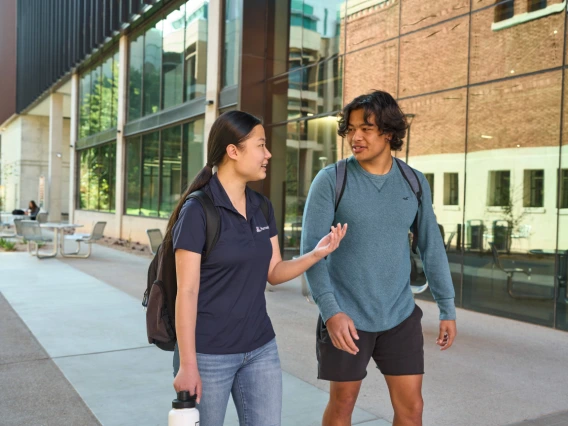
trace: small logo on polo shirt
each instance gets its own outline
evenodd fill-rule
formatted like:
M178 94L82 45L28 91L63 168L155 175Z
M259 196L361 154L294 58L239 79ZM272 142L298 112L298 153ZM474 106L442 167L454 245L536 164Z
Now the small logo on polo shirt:
M408 197L403 197L403 200L407 200L410 198Z
M260 233L261 232L269 229L269 226L263 227L258 227L257 225L256 229L257 233Z

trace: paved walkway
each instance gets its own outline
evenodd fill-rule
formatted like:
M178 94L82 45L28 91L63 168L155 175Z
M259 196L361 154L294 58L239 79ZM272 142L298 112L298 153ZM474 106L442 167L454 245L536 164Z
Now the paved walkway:
M173 396L170 354L148 346L145 339L144 316L140 301L145 285L148 259L97 246L91 259L53 259L40 261L22 253L0 254L0 347L0 425L166 425L166 416ZM421 301L426 348L426 374L424 379L425 425L470 426L508 425L528 420L527 425L568 424L568 413L564 413L568 388L568 333L458 309L459 336L455 347L443 354L433 345L437 334L437 310L434 304ZM314 337L317 308L302 300L298 280L269 290L266 294L270 315L277 333L284 377L284 402L283 425L304 426L319 425L328 396L328 383L316 380ZM368 426L387 426L392 415L387 389L378 371L370 366L362 388L353 424ZM235 409L230 406L225 425L237 425Z

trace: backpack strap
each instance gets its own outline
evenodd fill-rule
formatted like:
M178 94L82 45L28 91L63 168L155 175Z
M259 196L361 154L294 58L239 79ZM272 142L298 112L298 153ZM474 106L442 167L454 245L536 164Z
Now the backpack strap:
M205 213L206 219L206 237L204 254L202 258L202 262L205 261L218 241L220 233L220 217L211 199L207 193L201 190L197 190L189 195L186 200L191 199L196 199L201 205Z
M421 205L422 188L418 177L413 169L404 162L398 158L393 157L402 175L407 182L411 188L417 199L419 209ZM419 232L418 225L418 210L412 225L413 238L412 245L412 251L417 254L418 232Z
M336 176L335 199L335 211L337 211L340 202L344 192L346 186L347 170L347 159L341 159L335 164L336 172Z

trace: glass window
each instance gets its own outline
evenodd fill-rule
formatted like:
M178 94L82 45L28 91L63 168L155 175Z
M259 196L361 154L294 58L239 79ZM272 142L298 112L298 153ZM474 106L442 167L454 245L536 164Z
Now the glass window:
M429 185L432 197L432 204L434 204L434 174L432 173L425 173L424 175Z
M100 131L111 129L111 122L113 114L113 58L112 56L103 62L102 67L101 97Z
M129 97L128 120L134 120L141 117L142 109L142 79L144 59L144 35L142 34L130 42L129 76Z
M191 100L200 97L205 96L205 91L207 64L207 32L208 2L198 1L192 0L186 3L186 12L185 57L185 92L186 100Z
M119 73L120 69L119 64L119 54L120 53L116 52L113 58L112 73L113 77L112 84L112 107L111 124L111 128L117 127L118 107L118 89Z
M222 65L222 87L237 85L239 81L239 72L241 48L242 30L242 0L225 0L225 16L224 39L224 47Z
M143 115L153 114L160 110L160 96L161 80L160 78L162 66L162 23L160 20L156 25L145 32L144 41L144 56L143 79Z
M197 174L203 167L204 161L203 157L204 153L204 119L200 119L183 125L183 147L182 151L183 165L182 189L185 190L190 182L194 179Z
M494 16L494 22L498 22L514 17L514 0L507 0L503 2L500 0L496 0L496 3L500 3L495 7Z
M564 208L562 209L568 208L568 169L561 169L560 172L560 204L559 208Z
M161 192L160 217L168 218L176 205L182 193L182 178L181 174L182 163L181 140L182 136L181 133L182 129L180 125L161 131L162 138L161 173Z
M89 133L90 135L97 133L101 130L100 122L101 114L102 80L102 66L98 66L92 70L91 75L91 94L90 98Z
M163 109L183 103L183 74L185 19L185 5L181 5L180 8L173 11L162 21L163 41L162 77Z
M543 9L547 7L547 0L527 0L527 12L531 12Z
M523 206L526 207L544 207L544 170L524 170L524 182L523 189L524 187Z
M142 156L143 168L142 177L142 184L141 215L146 216L158 216L160 164L159 157L159 131L142 136L142 143L143 149Z
M168 218L172 212L188 184L203 167L204 123L204 119L198 119L192 122L168 128L139 137L127 139L126 160L127 185L126 190L126 214Z
M116 126L118 110L117 104L118 102L118 51L114 54L106 57L102 62L82 74L80 82L79 119L79 127L78 136L80 140L96 133L108 130Z
M444 173L444 205L459 205L459 180L458 173Z
M79 122L79 138L83 138L89 136L89 126L90 108L91 86L91 72L84 74L81 78L80 89Z
M115 199L114 195L115 191L116 149L116 142L111 143L78 151L79 163L78 186L78 208L84 210L113 212L115 208Z
M489 174L489 190L488 188L489 199L488 206L507 206L510 202L510 171L490 171Z
M127 140L126 149L126 174L127 178L126 183L126 198L125 213L131 215L141 215L140 207L141 205L141 137L134 137Z
M286 161L271 163L271 198L281 234L285 258L289 259L299 253L302 224L303 211L311 183L318 172L325 167L336 162L341 156L341 139L336 135L337 125L337 118L332 116L292 122L268 129L268 140L272 142L270 148L274 158L282 158Z

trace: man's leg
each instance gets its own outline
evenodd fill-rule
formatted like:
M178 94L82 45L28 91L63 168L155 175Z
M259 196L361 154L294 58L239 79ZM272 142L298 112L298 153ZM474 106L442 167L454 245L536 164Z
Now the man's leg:
M400 324L392 329L384 332L379 336L373 357L385 378L389 391L395 415L393 426L421 426L423 406L422 393L422 382L424 370L424 353L423 348L424 342L421 325L422 310L416 305L411 315Z
M391 376L385 375L385 379L389 389L390 396L394 411L394 417L393 426L422 426L423 401L421 392L422 388L422 383L423 375L417 375Z
M359 392L361 386L362 380L361 381L343 382L330 382L330 398L323 417L322 426L351 426L351 418Z

